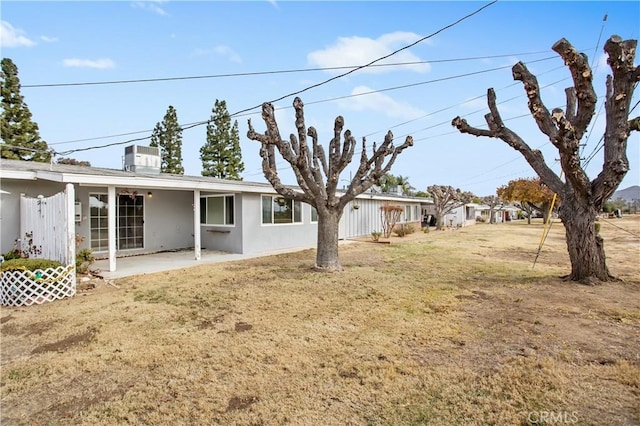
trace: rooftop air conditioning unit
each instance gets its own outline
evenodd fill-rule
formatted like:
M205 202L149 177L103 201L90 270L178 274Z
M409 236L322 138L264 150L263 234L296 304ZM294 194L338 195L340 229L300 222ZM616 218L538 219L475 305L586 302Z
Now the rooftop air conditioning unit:
M125 147L124 170L139 173L159 174L161 169L161 159L159 147L150 147L144 146L132 145Z

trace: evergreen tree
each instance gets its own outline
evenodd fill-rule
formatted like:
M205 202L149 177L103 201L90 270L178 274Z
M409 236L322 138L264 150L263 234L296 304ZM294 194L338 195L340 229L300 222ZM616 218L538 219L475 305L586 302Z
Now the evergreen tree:
M170 105L164 117L163 121L157 123L152 133L150 146L160 148L161 156L161 173L184 174L184 169L182 165L182 129L179 125L175 108Z
M231 120L224 100L220 102L216 99L211 118L206 130L206 143L201 147L200 151L202 163L202 175L224 179L238 180L242 180L240 175L244 170L244 164L242 160L237 120L231 126Z
M46 162L50 161L51 154L47 151L48 147L47 143L40 138L38 125L32 119L31 113L20 92L20 82L18 76L18 69L11 59L4 57L1 61L1 96L2 112L0 116L0 135L4 143L0 146L0 153L2 158L32 161ZM21 147L26 149L17 149L12 147Z

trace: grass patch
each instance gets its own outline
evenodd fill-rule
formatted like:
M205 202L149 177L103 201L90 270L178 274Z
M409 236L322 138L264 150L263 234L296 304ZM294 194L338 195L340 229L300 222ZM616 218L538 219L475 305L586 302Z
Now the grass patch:
M534 269L532 267L543 226L518 222L494 225L480 225L444 232L416 233L391 240L391 244L351 243L340 247L344 273L323 274L312 271L315 250L126 278L71 299L25 309L0 308L2 340L0 388L2 424L334 424L405 425L424 424L528 424L531 412L575 413L579 424L640 424L640 365L636 344L640 320L640 273L637 267L638 239L616 227L602 227L610 270L625 281L590 287L564 282L557 277L570 271L561 225L554 225ZM615 224L638 235L640 217L626 216Z

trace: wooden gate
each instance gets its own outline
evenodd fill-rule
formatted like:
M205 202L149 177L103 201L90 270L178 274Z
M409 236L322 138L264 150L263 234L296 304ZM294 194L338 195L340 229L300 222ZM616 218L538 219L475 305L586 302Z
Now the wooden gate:
M29 257L36 258L44 258L58 261L65 265L75 264L75 251L74 186L68 183L64 191L49 197L40 196L36 198L22 196L20 202L20 235L22 249L29 251Z

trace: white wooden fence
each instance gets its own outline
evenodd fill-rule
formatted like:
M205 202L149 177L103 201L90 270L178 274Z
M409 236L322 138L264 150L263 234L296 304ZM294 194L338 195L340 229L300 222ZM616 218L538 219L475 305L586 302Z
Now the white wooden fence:
M75 264L75 254L74 187L69 183L64 191L49 197L40 197L35 198L22 196L20 202L20 236L22 249L29 251L29 258L42 258L56 260L65 265Z

